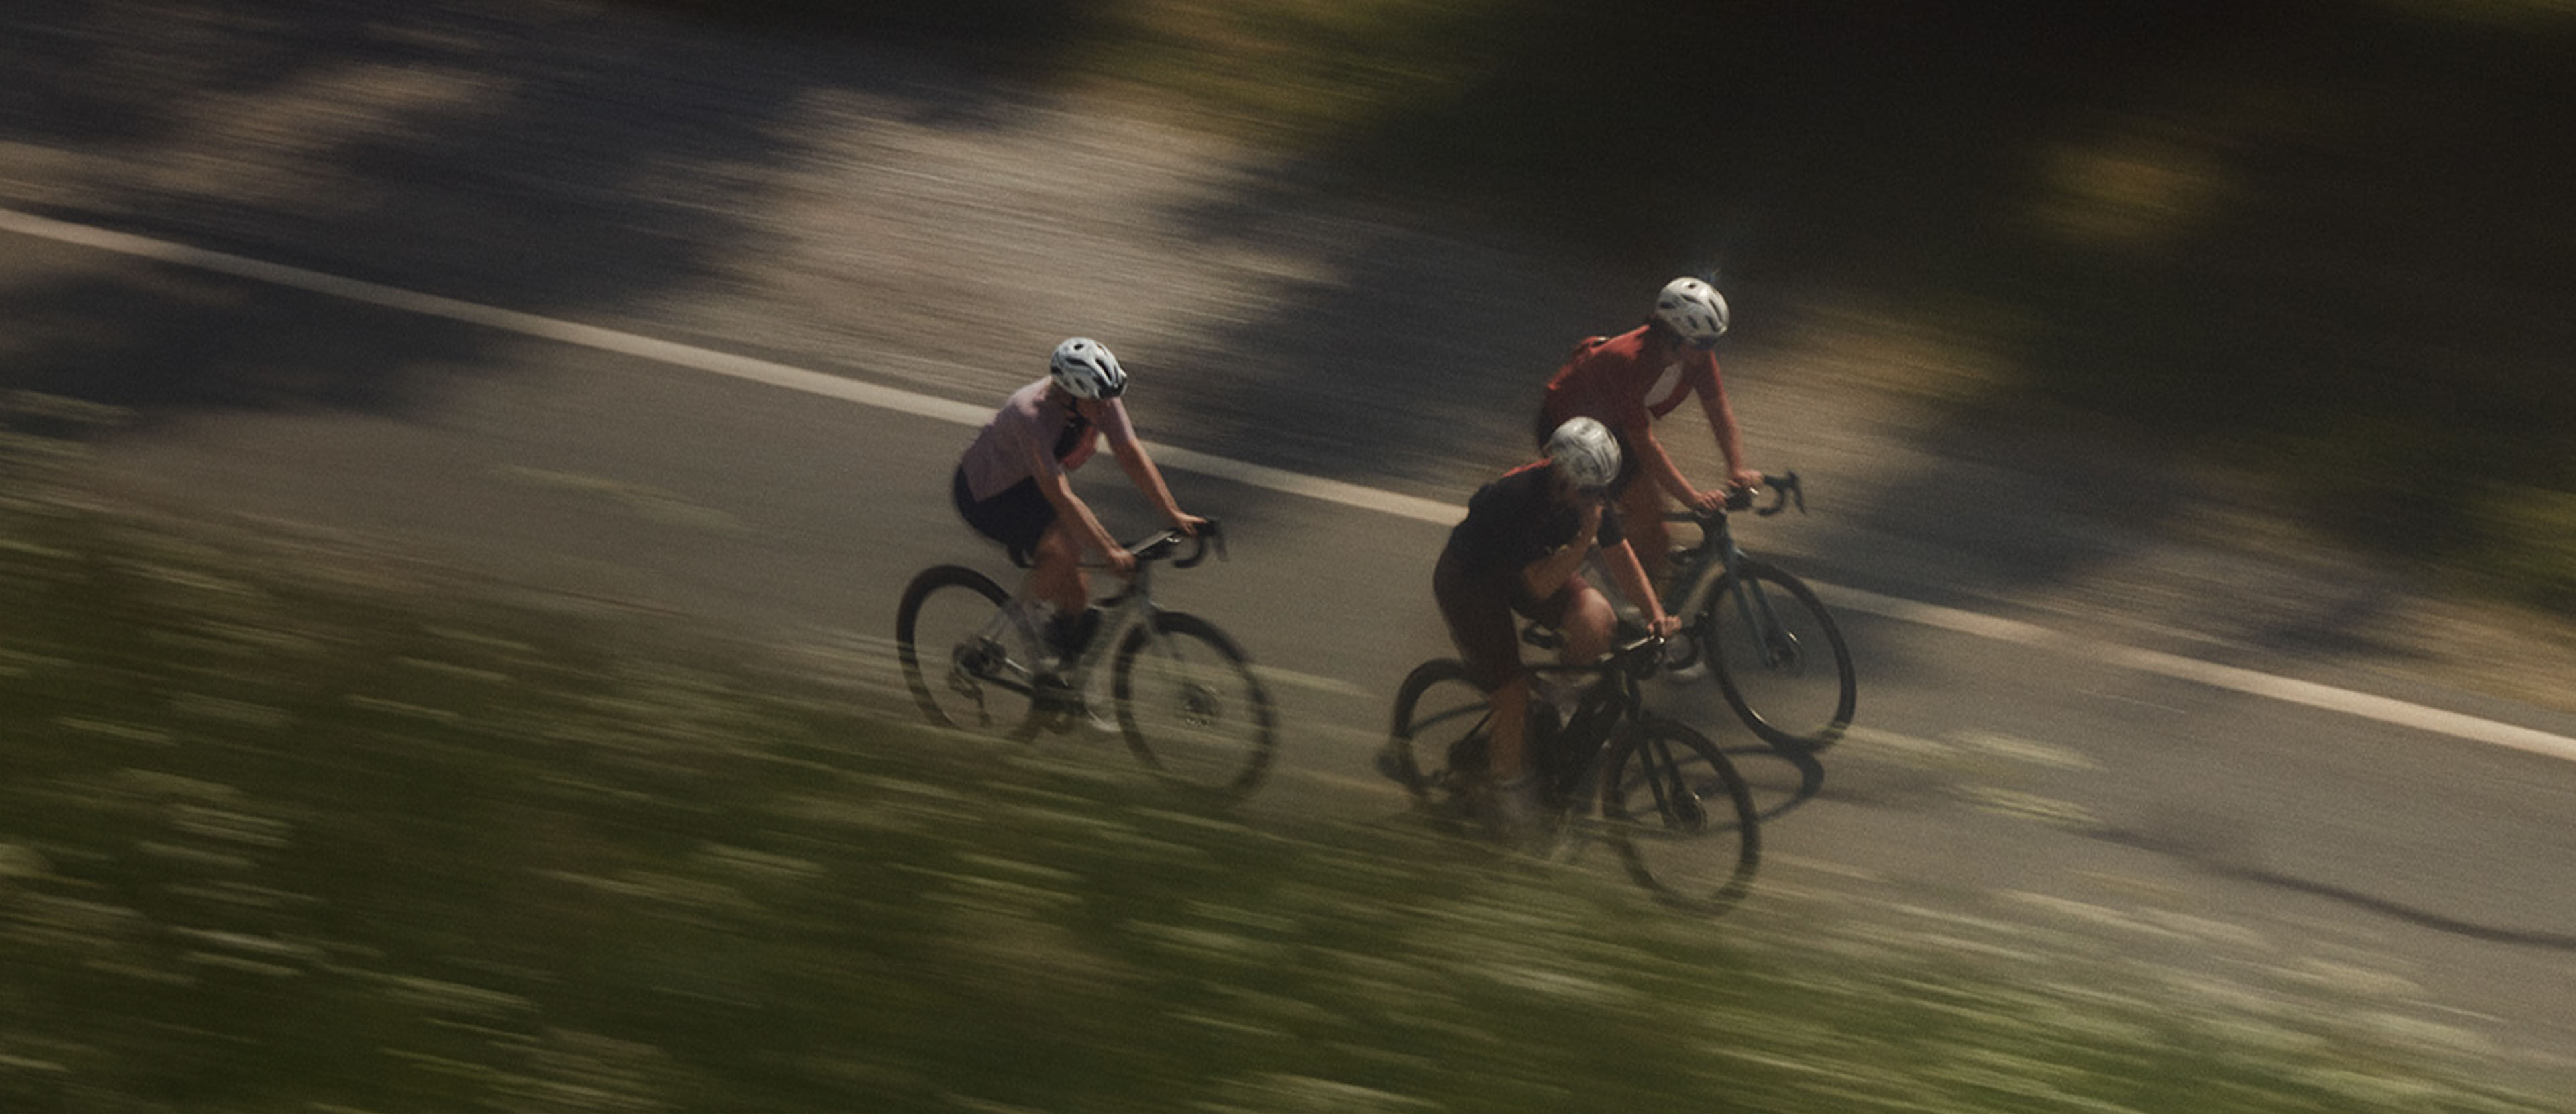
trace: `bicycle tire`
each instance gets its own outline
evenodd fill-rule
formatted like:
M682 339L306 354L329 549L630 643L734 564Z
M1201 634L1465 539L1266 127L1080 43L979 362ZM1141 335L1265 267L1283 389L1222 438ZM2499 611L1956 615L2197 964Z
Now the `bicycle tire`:
M1008 646L979 640L994 615L1009 602L1008 594L983 573L959 566L936 566L918 575L906 589L897 612L897 651L907 686L927 719L935 725L1014 738L1030 737L1038 727L1031 668L1012 658ZM930 667L924 668L922 638L929 639Z
M1759 821L1749 787L1730 760L1699 732L1674 720L1646 719L1625 726L1604 768L1600 802L1604 834L1633 880L1668 907L1713 916L1732 908L1748 891L1760 857Z
M1481 760L1482 748L1468 745L1470 739L1482 740L1490 715L1489 695L1469 681L1466 664L1456 659L1436 659L1416 666L1400 685L1392 713L1387 754L1395 768L1381 770L1398 781L1421 806L1436 805L1435 791L1456 788L1457 773L1451 766L1463 749L1473 750Z
M1191 615L1165 611L1130 630L1117 652L1113 669L1113 693L1120 730L1137 759L1161 780L1227 800L1241 799L1260 785L1276 753L1275 708L1243 652L1215 625ZM1143 692L1138 685L1140 664L1148 674Z
M1718 581L1693 625L1694 637L1729 705L1755 734L1776 748L1818 753L1840 739L1852 721L1856 704L1856 673L1845 637L1812 589L1789 573L1761 561L1747 560ZM1769 612L1782 624L1767 637L1752 634L1735 601L1739 581L1777 590L1763 593ZM1820 648L1831 656L1831 681L1827 682L1814 652Z

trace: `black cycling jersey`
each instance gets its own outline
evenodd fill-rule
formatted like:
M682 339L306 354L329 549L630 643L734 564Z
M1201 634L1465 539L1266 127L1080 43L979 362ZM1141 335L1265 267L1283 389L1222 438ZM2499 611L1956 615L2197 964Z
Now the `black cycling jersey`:
M1467 517L1452 530L1444 552L1466 574L1477 577L1518 572L1574 539L1581 519L1574 505L1557 501L1548 461L1538 461L1514 470L1482 486L1469 500ZM1615 509L1605 506L1594 542L1607 548L1625 540Z

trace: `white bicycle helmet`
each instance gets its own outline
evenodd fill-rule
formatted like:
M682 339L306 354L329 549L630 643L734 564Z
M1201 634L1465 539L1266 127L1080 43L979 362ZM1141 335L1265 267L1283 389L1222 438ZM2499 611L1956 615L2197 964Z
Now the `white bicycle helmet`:
M1616 437L1601 422L1588 417L1575 417L1558 426L1547 441L1546 454L1559 474L1578 488L1604 488L1620 474L1623 460Z
M1115 357L1104 345L1088 337L1072 337L1063 341L1054 349L1051 360L1051 375L1055 383L1076 398L1090 400L1116 398L1123 392L1126 377Z
M1686 342L1697 348L1708 348L1728 329L1730 320L1729 308L1723 297L1707 282L1692 277L1680 277L1669 282L1660 293L1655 312L1656 318L1679 334Z

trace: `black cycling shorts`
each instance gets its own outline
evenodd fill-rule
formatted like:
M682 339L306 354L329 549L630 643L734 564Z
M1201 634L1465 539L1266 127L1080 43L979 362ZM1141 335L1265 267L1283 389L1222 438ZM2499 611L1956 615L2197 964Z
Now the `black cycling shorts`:
M1435 566L1433 595L1472 684L1489 693L1525 673L1515 613L1549 626L1560 626L1573 598L1572 580L1542 600L1529 598L1516 571L1505 570L1481 575L1469 574L1446 551Z
M1034 478L1025 479L987 499L975 500L962 467L953 476L952 498L960 515L977 532L1004 545L1011 561L1022 568L1032 566L1037 545L1058 516L1055 507L1038 488Z

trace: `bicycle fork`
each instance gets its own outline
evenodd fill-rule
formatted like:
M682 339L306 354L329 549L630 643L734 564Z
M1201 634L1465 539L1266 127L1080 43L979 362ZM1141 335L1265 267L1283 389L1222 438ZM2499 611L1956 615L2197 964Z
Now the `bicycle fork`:
M1799 652L1795 636L1786 630L1760 581L1742 574L1742 552L1731 552L1711 569L1693 577L1693 585L1676 614L1688 618L1712 606L1709 594L1719 581L1730 581L1728 592L1747 632L1751 635L1762 666L1773 671L1795 664ZM1719 648L1712 644L1699 646L1700 654L1714 656Z
M1648 739L1647 781L1656 804L1657 814L1686 834L1699 834L1707 828L1708 813L1699 796L1686 782L1668 739L1656 736Z
M1799 655L1796 636L1783 625L1759 582L1748 578L1739 578L1736 586L1739 608L1759 650L1761 663L1766 670L1777 671L1795 666Z

